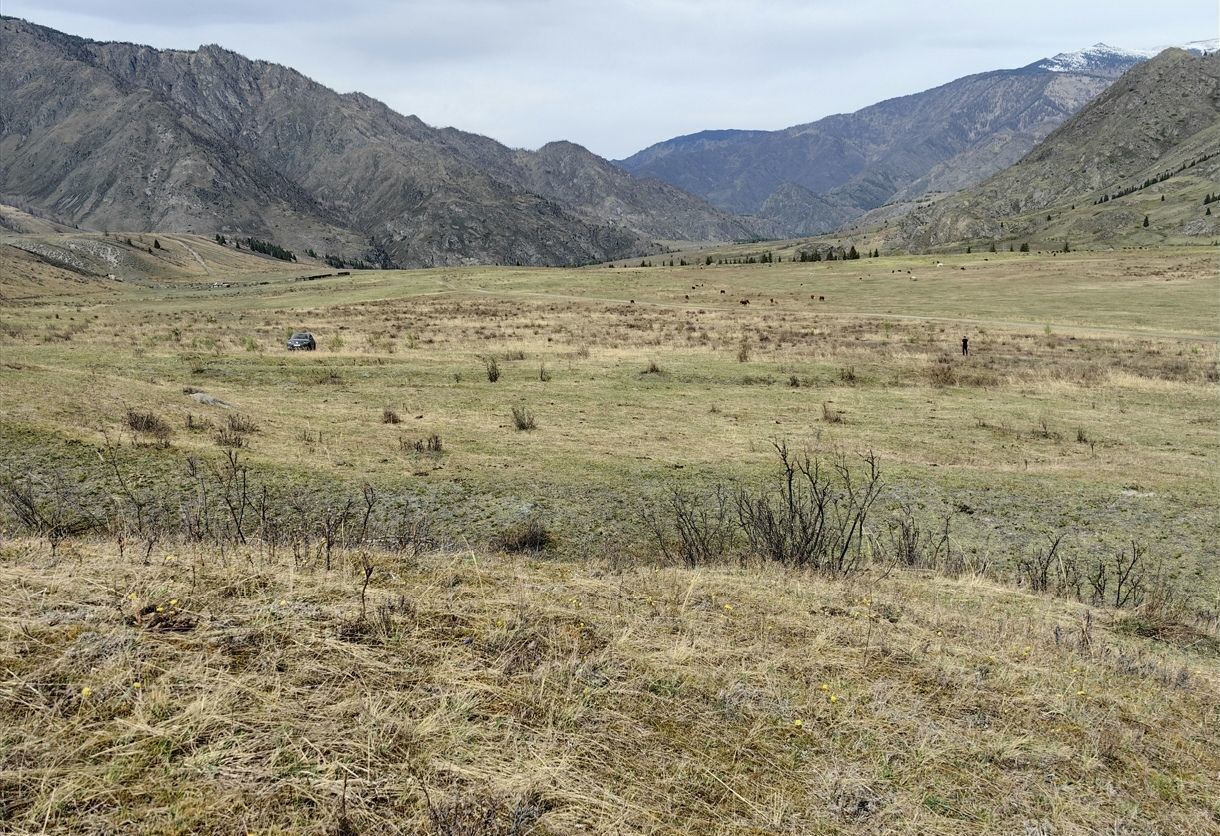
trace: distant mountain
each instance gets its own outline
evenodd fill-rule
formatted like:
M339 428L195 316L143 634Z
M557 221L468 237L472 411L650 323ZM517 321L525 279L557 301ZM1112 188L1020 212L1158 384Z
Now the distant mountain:
M438 130L359 93L341 95L288 68L247 58L213 45L186 52L90 41L11 18L0 19L0 201L30 207L67 223L103 230L157 230L258 237L291 248L384 265L416 266L471 263L572 264L654 251L661 240L731 240L755 235L742 221L671 185L633 177L581 147L564 142L535 152L513 151L489 139L451 129Z
M1170 46L1147 50L1133 50L1113 47L1101 42L1082 50L1059 54L1031 65L1038 69L1067 73L1096 72L1121 74L1136 64L1154 57ZM1191 42L1177 47L1197 54L1212 52L1220 48L1220 39L1211 39Z
M1173 48L1129 70L1105 92L1043 140L1018 163L978 185L911 213L894 224L889 245L919 250L963 242L1033 238L1044 241L1152 241L1169 239L1212 238L1220 232L1215 218L1207 215L1202 198L1220 191L1220 53L1199 54Z
M1099 45L1073 53L1065 53L1021 68L972 75L921 93L890 100L860 110L777 131L707 131L660 142L618 163L633 174L655 177L702 196L723 209L771 221L787 236L828 232L885 204L915 201L926 195L968 188L1017 161L1041 139L1109 86L1119 75L1147 58L1147 54Z

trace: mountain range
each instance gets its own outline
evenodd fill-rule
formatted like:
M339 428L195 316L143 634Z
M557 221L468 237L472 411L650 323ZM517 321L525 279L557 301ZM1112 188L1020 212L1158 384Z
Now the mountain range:
M63 221L96 229L167 230L252 237L340 258L385 265L418 266L471 263L573 264L653 251L664 240L733 240L758 234L744 222L669 184L632 176L576 144L554 143L532 152L512 150L489 139L451 129L439 130L359 93L341 95L288 68L246 58L215 45L183 52L86 40L12 18L0 18L0 90L0 200L40 210Z
M598 262L656 252L674 244L800 236L834 230L854 222L884 223L898 245L911 247L991 234L1004 213L1026 211L1074 188L1120 182L1158 159L1151 144L1124 146L1119 126L1107 162L1124 161L1112 171L1089 165L1089 129L1067 131L1067 120L1091 102L1109 99L1115 79L1148 61L1148 54L1100 45L1021 67L969 76L923 92L779 131L708 131L659 143L615 164L571 142L552 142L536 150L511 149L489 138L451 128L434 128L360 93L339 94L289 68L244 57L214 44L187 51L84 39L4 16L0 25L0 201L70 226L103 231L160 231L265 241L338 264L412 267L482 263L547 265ZM1037 162L1035 145L1056 137L1078 137L1074 169L1061 177ZM1207 113L1174 98L1175 109L1206 120ZM1043 184L1035 194L1013 197L1034 180ZM910 221L893 221L920 205Z
M1065 53L1018 68L968 76L920 93L884 101L850 114L841 114L776 131L706 131L661 142L618 162L627 171L664 180L705 198L722 209L766 220L789 236L825 233L886 204L909 204L926 196L968 188L1018 161L1040 141L1132 67L1148 59L1152 53L1119 49L1100 44L1074 53ZM1198 52L1215 45L1202 41L1193 47Z
M887 235L888 246L912 250L937 249L956 242L1037 239L1044 241L1138 241L1141 234L1151 241L1215 237L1220 230L1202 201L1220 189L1220 52L1202 55L1181 49L1169 49L1133 68L1013 165L981 183L917 209L895 222Z

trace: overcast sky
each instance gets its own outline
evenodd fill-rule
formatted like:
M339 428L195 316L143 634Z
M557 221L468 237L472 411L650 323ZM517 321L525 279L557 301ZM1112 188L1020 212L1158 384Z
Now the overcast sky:
M1019 3L970 0L599 0L197 0L189 3L137 0L4 0L2 12L81 36L187 49L214 42L250 57L286 64L341 92L360 90L426 122L486 134L512 146L534 148L554 138L576 141L605 156L617 159L672 136L713 128L781 128L931 87L970 73L1016 66L1099 42L1130 48L1145 48L1217 37L1217 0L1025 0Z

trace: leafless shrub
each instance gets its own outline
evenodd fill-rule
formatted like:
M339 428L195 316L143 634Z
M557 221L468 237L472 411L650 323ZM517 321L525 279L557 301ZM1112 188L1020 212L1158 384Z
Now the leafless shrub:
M1055 591L1062 595L1068 588L1079 580L1078 574L1075 570L1075 564L1064 560L1060 550L1065 535L1061 533L1053 537L1048 537L1048 545L1044 548L1036 548L1017 559L1016 568L1018 583L1036 592L1046 592Z
M212 423L207 417L196 417L191 413L187 413L184 424L186 429L193 432L200 431L206 431L214 428Z
M238 449L245 447L247 443L245 435L228 427L222 427L217 432L215 438L215 442L217 446L225 448Z
M383 409L382 418L382 423L386 424L395 425L401 423L401 419L396 411L388 407Z
M252 419L248 416L240 414L230 414L227 419L227 427L231 431L245 435L258 433L260 429L259 425Z
M125 417L125 422L128 428L138 435L148 436L161 443L167 443L172 433L170 425L161 417L150 411L140 411L128 407Z
M436 546L436 542L432 536L429 518L420 510L408 505L397 510L388 521L386 543L390 549L400 554L408 554L415 557Z
M86 535L100 528L103 522L92 510L93 503L82 495L78 483L57 471L48 479L40 479L28 474L22 477L6 472L0 474L0 504L18 524L32 535L46 539L54 556L60 545L69 538Z
M851 385L855 384L858 379L855 371L854 366L849 366L840 368L839 376L840 381L846 384Z
M523 406L513 406L511 411L514 426L517 431L531 431L536 429L536 422L534 416L528 409Z
M822 412L823 420L828 423L845 423L845 414L832 407L825 401L822 406Z
M170 512L164 507L164 499L151 487L130 475L120 459L120 448L108 441L98 453L112 478L107 486L110 515L108 526L122 558L128 543L133 541L142 548L144 564L149 563L155 547L168 533Z
M1058 431L1051 429L1049 416L1043 415L1039 417L1038 424L1034 429L1031 434L1035 437L1053 441L1060 441L1063 437Z
M1152 589L1153 574L1146 560L1146 548L1132 540L1129 552L1125 550L1115 552L1110 558L1098 557L1085 576L1092 591L1092 599L1095 604L1112 606L1118 608L1141 605Z
M884 551L894 564L910 568L928 569L957 575L958 567L953 564L950 536L952 514L946 514L942 519L940 525L934 528L924 523L919 517L913 507L908 504L901 506L887 524L887 540Z
M337 548L341 547L348 525L352 518L354 510L354 501L349 498L343 505L329 504L315 514L317 532L321 538L326 570L330 571L332 567L332 557Z
M755 489L740 487L735 497L735 508L739 525L755 554L788 567L817 569L835 574L851 573L862 567L867 536L866 521L881 491L882 479L877 457L871 453L861 457L864 465L863 473L855 473L844 457L836 457L827 466L821 459L791 454L785 443L775 443L780 469L775 486Z
M521 350L507 351L503 355L503 359L507 361L522 361L526 359L525 351Z
M641 515L664 556L669 562L679 562L690 568L722 562L733 544L736 530L731 497L723 486L718 486L710 496L701 497L674 486L656 506L645 506Z
M443 441L438 433L433 433L423 439L411 439L404 436L399 436L399 445L401 450L405 452L412 451L418 453L441 453L443 450Z
M366 551L359 551L353 558L353 568L361 580L360 597L360 621L366 621L367 613L367 592L373 575L376 570L376 564L371 554Z
M749 361L750 357L750 342L748 336L743 335L739 342L736 356L739 363L745 363Z
M500 379L501 373L497 359L493 356L488 356L480 358L484 365L486 376L489 382L494 383Z

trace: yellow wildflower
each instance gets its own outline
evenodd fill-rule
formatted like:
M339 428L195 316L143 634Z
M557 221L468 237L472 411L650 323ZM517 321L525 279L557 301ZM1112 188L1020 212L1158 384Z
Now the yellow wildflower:
M93 690L90 686L86 686L81 689L81 698L87 699L93 694Z
M803 720L799 718L793 721L793 726L798 729L803 728Z

